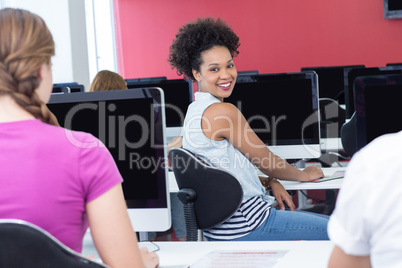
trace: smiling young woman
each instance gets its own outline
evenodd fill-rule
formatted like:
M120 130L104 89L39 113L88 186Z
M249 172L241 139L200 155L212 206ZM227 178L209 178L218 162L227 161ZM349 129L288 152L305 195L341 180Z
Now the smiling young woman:
M180 28L170 48L169 62L178 73L198 83L199 92L195 92L195 101L189 106L184 123L182 144L184 148L196 154L215 167L223 168L236 175L242 186L244 194L244 199L237 212L228 220L217 227L203 231L208 240L328 240L327 229L328 216L312 213L285 211L284 201L291 210L296 210L291 198L277 179L305 181L313 181L323 176L322 169L312 166L301 171L291 166L284 160L273 154L250 127L241 112L233 105L223 101L233 93L237 77L237 72L233 58L238 55L239 38L227 24L220 19L204 18L187 24ZM267 195L267 188L271 188L274 196L279 206L279 210L271 207L274 198ZM259 177L255 166L270 178ZM266 166L261 163L271 163ZM250 94L254 94L250 89Z

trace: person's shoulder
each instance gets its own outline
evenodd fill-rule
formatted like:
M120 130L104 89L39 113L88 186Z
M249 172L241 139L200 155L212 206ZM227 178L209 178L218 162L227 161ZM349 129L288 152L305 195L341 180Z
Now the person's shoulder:
M61 127L57 126L50 125L43 123L47 129L46 131L47 135L51 136L54 141L61 145L63 144L70 145L79 149L87 148L104 147L104 144L96 137L90 133L85 132L81 131L76 131Z
M368 168L376 167L386 165L386 166L393 165L393 163L398 163L402 160L402 156L401 152L396 148L402 148L402 130L401 132L383 135L378 137L372 141L367 145L361 149L353 156L352 161L354 162L358 162Z
M220 102L219 102L211 104L207 109L206 112L209 113L216 115L226 116L230 116L230 117L234 116L238 116L240 112L238 108L234 105L230 103Z
M385 153L396 152L397 154L401 154L400 153L393 149L396 148L401 148L402 144L402 131L395 133L385 134L376 138L362 149L362 152L371 153L375 151L379 153L383 152Z

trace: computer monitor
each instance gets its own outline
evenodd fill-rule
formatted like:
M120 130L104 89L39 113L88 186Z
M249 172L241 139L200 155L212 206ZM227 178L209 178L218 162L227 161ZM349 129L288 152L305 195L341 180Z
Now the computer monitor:
M244 115L250 126L273 153L285 159L303 159L316 158L321 155L320 146L319 111L317 75L315 72L299 72L295 73L263 74L252 76L253 81L249 82L237 82L231 96L224 101L234 104Z
M387 67L392 66L390 67L395 66L402 66L402 63L387 63L386 65Z
M257 70L250 70L248 71L239 71L237 72L238 76L249 75L258 75L259 73L259 71Z
M167 80L167 77L162 76L160 77L152 77L140 78L136 78L126 79L124 80L128 83L137 83L144 82L148 83L155 82L153 83L165 80Z
M399 0L383 0L384 18L387 19L397 19L402 18L402 2Z
M193 100L193 91L192 82L187 79L173 79L169 80L161 79L157 81L153 80L147 81L141 80L143 81L126 80L128 89L143 87L160 87L164 92L165 99L166 121L166 139L168 143L176 136L180 136L185 116L189 105Z
M51 112L55 114L61 126L72 130L88 132L99 138L110 151L124 180L122 185L125 199L128 207L128 211L134 230L139 232L162 231L169 229L171 225L169 193L167 171L167 158L165 144L165 115L163 91L159 88L143 88L132 90L120 90L96 92L87 92L71 94L60 94L52 95L48 105Z
M356 112L355 116L356 124L356 149L359 150L376 138L387 133L394 133L402 130L402 122L399 117L402 113L401 98L402 100L402 75L379 75L377 76L356 77L354 84L356 97Z
M351 118L351 117L355 111L354 96L354 89L353 87L355 79L360 76L385 75L392 74L402 74L402 66L388 66L386 67L381 67L359 68L345 68L345 91L346 113L346 118Z
M79 84L75 82L71 82L73 83L61 83L53 84L53 86L52 93L71 93L84 92L84 85Z
M302 67L300 71L315 71L318 76L319 94L319 98L328 98L338 102L338 104L343 105L345 104L344 83L344 68L364 68L366 65L345 65L343 66L331 66L309 67Z

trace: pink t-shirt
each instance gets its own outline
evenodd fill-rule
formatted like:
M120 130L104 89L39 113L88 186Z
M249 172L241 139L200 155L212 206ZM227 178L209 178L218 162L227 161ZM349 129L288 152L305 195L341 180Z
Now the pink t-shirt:
M122 182L122 178L112 157L107 148L96 138L89 134L81 132L73 132L60 127L51 126L38 120L27 120L8 123L0 123L0 218L7 219L21 219L37 225L48 231L66 245L77 252L81 252L83 237L88 227L87 218L85 212L85 204L95 199L116 185Z

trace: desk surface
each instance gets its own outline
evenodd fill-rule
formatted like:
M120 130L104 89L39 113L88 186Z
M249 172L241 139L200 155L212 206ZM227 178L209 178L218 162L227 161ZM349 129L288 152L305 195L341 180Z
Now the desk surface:
M183 268L195 262L203 256L208 253L215 250L244 251L288 251L281 259L277 261L276 268L287 268L291 267L304 268L318 268L327 267L327 263L333 248L333 243L330 241L269 241L247 242L209 242L205 241L199 242L155 242L161 249L157 251L160 261L160 268ZM100 261L90 235L89 230L84 237L83 249L82 253L86 256L91 256Z
M308 182L286 181L280 181L286 190L309 190L332 189L340 189L343 181L343 179L336 179L332 180L323 182L313 182L315 183ZM178 192L178 188L174 174L171 170L168 173L169 179L169 187L171 193ZM340 167L338 168L323 168L324 175L331 175L337 171L345 171L347 167Z
M295 267L302 268L306 267L311 268L318 268L327 267L328 260L333 248L332 241L274 241L252 242L204 242L157 242L160 248L158 252L160 260L160 267L186 267L193 263L206 254L214 250L245 251L280 251L284 250L288 251L282 258L278 260L275 266L277 268L284 268Z
M280 181L286 190L311 190L332 189L340 189L342 185L343 181L343 177L338 179L330 180L329 181L317 182L309 182L287 181L280 180L282 181ZM335 172L340 171L345 171L347 167L341 167L337 168L322 168L324 175L333 175Z

